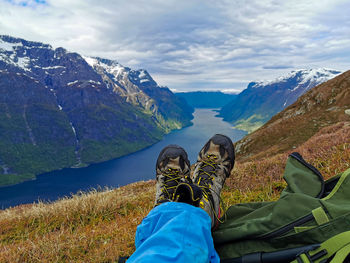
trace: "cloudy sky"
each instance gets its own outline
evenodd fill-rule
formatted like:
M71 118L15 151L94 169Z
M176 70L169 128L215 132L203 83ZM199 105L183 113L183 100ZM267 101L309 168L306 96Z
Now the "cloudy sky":
M0 0L0 33L51 44L55 47L61 46L84 55L97 56L114 59L124 65L135 69L142 68L147 69L158 83L179 91L202 90L228 90L235 91L244 89L250 81L274 79L295 69L325 67L344 71L350 69L350 1L337 0L159 0Z

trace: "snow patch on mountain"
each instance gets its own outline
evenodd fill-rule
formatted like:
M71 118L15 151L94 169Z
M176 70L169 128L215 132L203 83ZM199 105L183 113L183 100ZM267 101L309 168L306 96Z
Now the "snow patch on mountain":
M146 75L144 70L140 70L139 74L139 78L141 79L147 77L147 75Z
M141 83L149 82L150 80L148 76L144 70L140 70L139 73L138 78L139 76L140 82Z
M99 81L89 80L88 81L89 83L101 85L101 83Z
M20 68L26 71L31 71L30 66L30 58L26 57L18 57L14 54L12 54L9 56L5 55L7 54L1 54L0 52L0 60L1 60L7 64Z
M95 69L101 68L107 73L113 76L112 78L116 83L120 83L125 85L125 78L127 78L135 84L140 84L148 82L152 82L154 80L150 76L147 71L142 69L140 70L133 70L127 67L122 66L121 64L114 60L110 60L94 57L90 57L82 56L88 64Z
M12 43L6 42L1 39L0 40L0 49L2 49L6 51L13 51L16 47L21 46L23 46L21 42L17 43Z
M46 67L41 67L43 69L52 69L65 68L64 66L50 66ZM39 66L35 66L37 65L33 66L36 67L41 68Z
M98 63L97 59L91 57L83 56L83 57L88 64L92 67L97 64L98 64Z
M68 82L67 85L69 86L73 85L79 82L79 80L74 80L76 81Z
M289 80L297 77L298 85L306 84L307 83L314 82L317 84L316 85L326 81L340 74L342 72L334 70L323 68L320 68L316 69L304 69L291 71L291 72L283 76L277 78L273 80L268 80L256 81L252 88L257 88L262 86L273 85L278 83L290 81ZM296 90L300 86L297 86L292 89L292 91Z
M117 62L115 61L109 61L112 63L108 64L99 59L91 57L83 56L83 57L88 64L92 67L95 68L93 67L99 66L105 69L107 73L114 75L118 75L122 74L125 70L125 67L124 67Z
M30 59L27 57L19 57L17 58L18 60L17 64L16 62L15 64L19 67L25 70L26 71L30 71L29 64L30 66Z
M305 70L303 73L303 80L299 83L302 84L312 81L316 81L319 83L321 83L333 78L341 73L342 72L335 71L330 69L318 68L320 69L315 69Z

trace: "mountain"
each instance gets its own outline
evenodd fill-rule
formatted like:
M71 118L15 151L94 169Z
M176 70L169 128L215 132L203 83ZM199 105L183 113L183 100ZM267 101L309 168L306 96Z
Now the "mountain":
M108 88L112 90L131 104L135 106L141 107L143 111L152 114L153 118L156 123L167 131L180 128L184 126L190 125L193 109L182 99L175 96L167 87L159 87L146 70L133 70L127 67L124 67L116 61L94 57L84 57L88 64L95 69L96 72L101 75Z
M49 45L8 36L0 36L0 113L0 185L11 184L32 178L37 174L66 167L78 167L115 158L136 151L160 140L162 135L173 129L177 129L191 124L193 110L185 101L178 98L167 87L160 87L145 70L135 71L118 65L121 75L101 69L99 65L91 66L91 58L84 58L80 55L61 48L54 49ZM92 61L99 61L102 66L109 64L116 66L116 62L97 58Z
M43 258L51 263L59 258L71 261L116 262L119 257L129 256L135 251L134 240L136 228L154 206L155 180L140 182L118 188L79 194L51 203L28 204L0 211L0 262L41 262ZM227 208L234 204L277 200L286 185L282 178L288 152L295 151L301 152L305 160L317 168L326 179L348 169L350 161L350 70L335 78L315 87L307 92L294 103L275 116L265 125L236 144L237 157L234 168L227 180L221 194L222 201Z
M51 203L27 204L0 211L0 262L42 262L43 257L47 262L56 262L58 258L63 261L82 262L117 262L119 257L129 256L135 251L134 240L136 228L154 206L155 186L155 179L146 182L142 181L125 186L103 191L93 191L86 193L81 193ZM276 201L286 185L282 178L288 153L278 154L273 153L269 157L245 162L241 160L236 160L234 169L226 180L221 195L222 201L226 209L232 205L241 203L269 201ZM301 152L305 160L317 168L326 179L348 169L350 161L350 122L341 122L333 125L323 127L313 136L295 150ZM350 82L341 84L348 88Z
M234 99L237 95L238 94L228 94L218 91L197 91L193 92L179 92L175 93L175 95L186 100L188 104L195 108L220 108L222 107Z
M313 136L323 128L342 122L347 122L349 125L350 117L350 71L348 71L332 79L313 88L297 99L297 101L276 115L262 127L245 137L236 144L237 155L242 159L246 159L259 158L273 155L277 153L292 150Z
M224 120L233 123L238 128L250 132L255 130L261 126L274 115L295 102L297 98L313 87L332 78L341 73L340 71L325 69L311 69L307 70L301 70L293 71L286 76L284 76L272 81L260 82L253 82L249 83L247 88L240 93L236 98L226 105L220 110L220 116L224 118Z

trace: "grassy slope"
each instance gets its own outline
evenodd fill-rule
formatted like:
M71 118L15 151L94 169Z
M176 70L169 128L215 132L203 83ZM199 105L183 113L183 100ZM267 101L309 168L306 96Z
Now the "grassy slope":
M262 127L244 138L236 144L241 159L258 159L284 152L290 149L297 147L310 138L324 127L343 121L350 121L350 116L345 114L345 110L350 108L350 71L348 71L310 90L299 98L295 103L276 115Z
M5 210L0 212L0 262L115 262L119 256L130 255L134 248L134 234L137 226L153 206L154 194L155 194L154 181L140 182L116 189L78 195L50 204L27 205ZM275 200L285 185L281 180L284 165L289 151L254 161L238 162L226 184L222 195L226 206L242 202ZM295 150L300 152L305 158L319 169L326 178L350 168L350 122L341 122L322 129Z

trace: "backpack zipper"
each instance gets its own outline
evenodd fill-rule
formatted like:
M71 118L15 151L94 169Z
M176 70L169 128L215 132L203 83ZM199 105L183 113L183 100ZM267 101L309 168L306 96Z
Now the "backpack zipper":
M294 227L299 226L313 220L314 218L313 214L309 214L289 224L282 227L275 231L264 235L259 237L256 238L258 239L269 239L284 235L286 233L294 229Z

